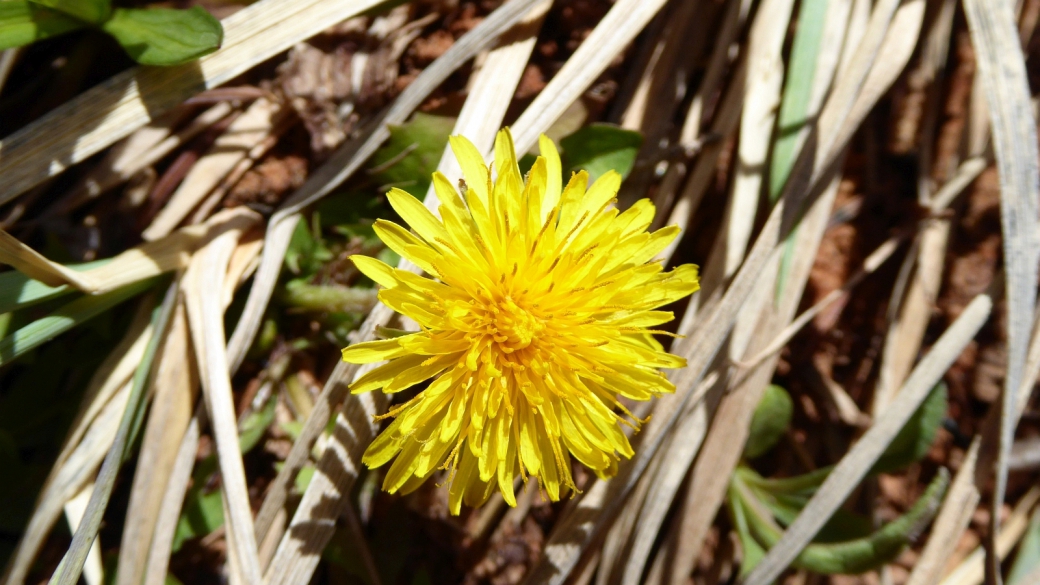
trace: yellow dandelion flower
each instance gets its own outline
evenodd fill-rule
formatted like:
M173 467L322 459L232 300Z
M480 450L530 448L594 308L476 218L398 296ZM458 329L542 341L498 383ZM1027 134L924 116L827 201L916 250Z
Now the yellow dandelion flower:
M570 469L571 455L602 478L615 475L619 456L632 457L633 451L620 424L638 424L620 403L618 396L643 401L675 390L658 368L683 368L685 360L665 352L651 328L674 319L671 312L653 310L698 290L697 267L685 264L667 272L653 259L681 230L674 226L648 233L655 207L645 199L621 213L613 205L622 178L613 170L587 188L588 174L576 172L563 189L560 158L552 141L542 135L539 155L525 180L521 178L509 129L498 134L495 145L495 181L477 149L462 136L452 137L450 143L464 173L463 198L442 174L434 173L433 182L440 204L440 219L410 194L395 188L388 193L389 202L416 234L390 221L377 220L374 230L386 245L433 276L435 280L390 267L370 257L352 256L359 270L384 287L378 295L384 304L419 323L420 332L347 347L342 358L355 364L389 360L355 381L350 390L394 393L431 379L428 387L387 413L396 419L369 446L362 461L374 469L393 460L382 487L390 493L413 491L438 469L449 469L449 506L458 515L461 504L480 505L498 488L507 502L515 507L515 476L534 477L553 502L575 488Z

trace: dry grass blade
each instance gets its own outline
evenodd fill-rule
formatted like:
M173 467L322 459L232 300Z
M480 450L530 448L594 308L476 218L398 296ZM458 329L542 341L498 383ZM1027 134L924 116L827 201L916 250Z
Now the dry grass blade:
M117 75L75 98L42 118L0 141L0 174L6 178L0 189L0 205L35 185L98 152L198 92L221 85L254 66L341 21L381 5L386 0L263 0L241 10L223 21L224 41L221 49L194 62L175 67L138 67Z
M1036 125L1030 100L1029 84L1012 5L1006 2L995 4L978 0L965 0L963 4L978 61L979 75L989 108L994 146L1001 186L1001 219L1006 277L1007 313L1007 363L1002 401L996 474L992 503L994 509L1000 509L1005 495L1008 457L1016 424L1015 406L1024 371L1036 297L1037 265L1040 258L1040 177ZM999 560L990 557L986 573L994 580L999 580ZM999 531L999 515L993 513L988 538L994 539Z
M996 556L1001 562L1008 555L1024 534L1028 525L1030 516L1040 497L1040 486L1033 486L1026 494L1022 496L1008 517L995 541L995 550ZM982 547L977 547L959 566L942 581L940 585L980 585L984 579L984 567L986 552Z
M265 239L263 254L248 298L241 317L229 343L229 361L233 371L237 370L258 330L275 286L291 236L299 219L300 210L323 197L356 172L389 136L388 124L402 124L418 105L451 74L479 52L491 46L501 34L515 25L542 0L510 0L459 39L442 55L421 73L400 95L382 117L374 122L369 133L340 147L324 165L311 174L306 183L289 198L270 219Z
M50 580L51 585L73 585L79 581L87 555L98 534L104 513L107 508L120 466L128 456L131 448L131 435L136 420L140 420L147 403L146 386L152 363L162 335L169 321L176 298L176 284L169 286L161 304L154 309L152 320L153 333L142 360L138 367L128 393L126 405L121 415L116 435L103 462L81 522L74 534L70 545ZM152 304L154 300L150 294L142 303Z
M909 578L908 585L923 585L937 583L948 559L955 549L980 499L981 489L987 485L995 448L992 443L995 438L990 430L995 419L999 422L999 410L994 407L983 422L981 431L972 442L952 483L943 505L936 518L935 528ZM1033 327L1026 368L1017 396L1015 422L1019 419L1025 410L1035 381L1040 373L1040 311L1039 309Z
M90 497L94 490L95 484L91 482L85 486L80 492L65 504L64 510L69 524L69 528L72 532L76 531L84 516ZM102 585L104 581L104 572L101 559L100 544L100 539L96 539L92 544L85 560L83 572L83 577L88 585Z
M635 37L664 5L666 0L618 0L553 78L521 115L514 125L514 140L516 152L525 153L536 144L538 136L557 120L570 105L588 88L610 63Z
M143 583L147 585L164 585L167 581L169 559L172 552L172 545L186 491L190 480L205 414L204 408L200 405L191 419L182 439L169 474L169 479L163 494L148 554Z
M185 227L159 240L148 242L119 254L102 266L81 272L51 261L0 229L0 263L7 263L24 274L51 286L71 285L84 292L95 294L103 294L152 277L187 266L191 253L214 233L225 228L224 222L235 220L242 212L217 214L204 224Z
M228 367L223 324L224 310L221 296L213 292L224 288L230 260L241 235L260 218L256 213L236 214L237 221L225 223L226 229L217 235L195 255L185 275L185 300L200 376L208 410L214 429L217 457L222 479L222 492L228 516L229 555L235 559L243 583L260 583L262 573L259 563L245 475L240 451L237 424Z
M717 136L718 140L704 146L686 183L667 220L661 224L676 225L685 230L713 179L718 159L723 150L724 144L736 132L743 104L744 85L746 80L746 64L742 59L734 72L733 79L722 98L722 103L711 126L711 134ZM677 237L658 256L666 260L670 259L679 245L680 241ZM679 165L673 165L666 176L666 182L670 176L678 177L684 169ZM695 143L696 137L683 145L689 148ZM692 106L687 116L697 115Z
M241 161L246 158L250 150L269 135L282 113L282 104L260 97L244 113L233 121L224 133L216 139L207 153L194 164L170 199L142 234L144 240L153 241L166 236L176 228L219 182Z
M961 315L942 335L928 353L915 368L896 396L875 423L840 461L813 497L745 581L746 585L764 585L773 582L811 540L853 490L953 362L987 320L993 304L987 295L979 295L965 309Z
M154 164L189 140L231 113L233 109L229 103L221 102L204 111L188 123L174 135L171 130L178 120L169 114L151 122L112 147L97 166L51 208L44 215L57 215L70 212L86 202L134 176L138 172Z
M349 505L349 492L361 468L361 454L374 437L378 429L373 419L376 415L385 411L388 399L380 393L366 393L346 402L342 410L337 416L332 438L327 447L289 528L280 543L263 582L270 585L279 584L306 583L310 581L322 550L334 531L336 522L345 506ZM339 364L345 370L346 364Z
M198 390L198 376L191 353L187 317L183 303L178 302L158 357L152 382L154 397L144 433L132 485L120 551L116 583L120 585L138 585L145 574L148 553L159 518L164 510L162 502L175 468L178 449L189 424Z
M734 365L749 369L754 367L769 357L777 353L807 324L831 304L849 294L862 280L875 271L895 252L904 238L896 236L888 239L874 250L864 261L862 267L848 279L842 287L831 292L811 307L800 314L775 337L767 346L752 357L745 360L736 361Z
M942 506L935 519L930 537L907 581L907 585L931 585L939 582L941 575L963 532L968 525L980 499L980 494L975 485L975 471L981 443L980 437L975 438L965 455L960 468L952 481Z

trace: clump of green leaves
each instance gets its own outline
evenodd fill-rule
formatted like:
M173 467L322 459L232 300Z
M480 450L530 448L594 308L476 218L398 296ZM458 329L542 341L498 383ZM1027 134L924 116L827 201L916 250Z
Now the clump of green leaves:
M113 8L110 0L2 0L0 4L0 50L20 46L83 28L97 28L112 36L136 62L146 65L171 66L195 60L219 48L223 38L223 30L219 22L201 7L196 6L186 10L159 8Z
M874 531L870 519L845 510L839 510L823 527L813 543L807 546L795 561L794 566L822 574L856 574L875 569L895 558L905 546L914 540L933 519L949 484L949 473L941 468L926 491L904 515ZM829 466L798 476L779 479L764 478L746 464L741 464L731 479L727 494L727 507L744 552L742 571L745 575L759 563L768 549L779 540L784 526L793 522L834 468ZM946 387L940 383L918 409L872 468L873 474L896 471L922 458L931 446L946 411L947 397ZM754 459L768 452L786 432L791 420L793 403L784 388L773 385L768 388L755 411L744 453L745 459Z

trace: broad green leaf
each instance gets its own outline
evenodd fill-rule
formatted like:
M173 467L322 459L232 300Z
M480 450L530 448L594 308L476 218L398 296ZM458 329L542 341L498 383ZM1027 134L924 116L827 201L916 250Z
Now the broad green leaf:
M85 295L65 305L50 315L37 320L21 328L0 340L0 366L5 365L39 345L100 314L153 286L157 279L144 280L110 292L99 295Z
M1020 544L1006 581L1007 585L1033 585L1036 581L1032 578L1040 569L1040 509L1033 512L1025 534Z
M101 25L103 30L114 37L133 59L144 65L171 66L185 63L199 58L218 49L223 41L223 28L215 18L198 5L186 10L179 10L160 8L138 9L117 8L109 19Z
M563 151L563 167L571 171L586 170L589 174L591 182L610 170L614 170L621 174L623 178L628 176L634 164L643 139L640 133L605 124L598 123L583 127L560 141L560 146Z
M887 524L867 537L836 543L821 544L815 543L808 545L792 564L796 567L824 574L858 574L877 568L898 556L904 547L915 540L934 517L949 484L949 474L943 467L923 495L906 514ZM761 504L753 500L745 486L741 486L738 479L736 488L730 491L734 506L742 506L749 530L759 544L767 550L779 540L781 533L775 523L760 514ZM741 567L746 572L751 568Z
M871 473L883 473L898 470L924 457L930 448L947 410L947 389L945 383L940 382L933 390L894 439L872 468Z
M0 273L0 314L10 312L71 293L76 292L76 289L67 285L52 287L33 279L14 269ZM69 265L68 268L81 271L99 267L108 263L112 259L105 259L87 263L75 265ZM0 7L4 3L0 2Z
M57 10L91 24L100 24L106 20L111 14L111 9L110 0L31 0L33 3Z
M775 385L768 386L754 412L744 453L745 459L754 459L768 452L783 435L790 423L793 411L793 403L789 395L782 387Z
M391 125L389 129L391 136L384 145L372 156L368 172L379 185L382 190L391 186L399 187L420 199L424 198L431 182L431 175L435 171L455 124L455 118L425 114L417 111L407 123L397 126Z
M87 26L86 23L61 12L21 0L0 0L0 50L26 45L36 41L58 35Z

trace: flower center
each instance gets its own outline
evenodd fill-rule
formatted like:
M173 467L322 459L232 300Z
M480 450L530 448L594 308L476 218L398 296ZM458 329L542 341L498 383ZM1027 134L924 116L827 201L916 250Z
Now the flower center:
M533 315L524 308L516 303L510 296L506 296L504 300L497 305L498 311L493 314L494 327L498 332L494 337L495 342L508 353L528 347L540 332L544 330L545 326L541 319Z

